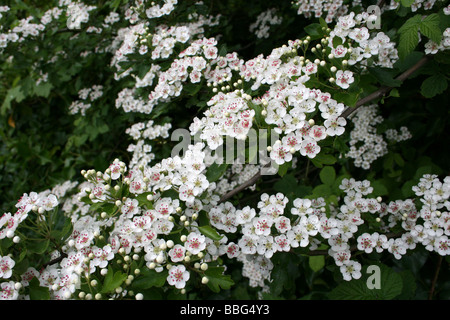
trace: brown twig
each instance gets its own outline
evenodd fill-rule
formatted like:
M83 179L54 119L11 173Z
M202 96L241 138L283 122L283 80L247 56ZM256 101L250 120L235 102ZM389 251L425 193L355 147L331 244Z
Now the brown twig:
M381 97L385 95L389 91L394 88L387 86L382 86L381 88L367 96L359 100L354 107L347 107L342 113L341 117L347 118L360 107L365 104L373 100ZM395 80L403 81L410 77L411 75L429 61L431 59L427 56L423 56L417 63L397 77Z
M52 265L56 263L60 262L65 258L67 257L67 254L62 252L60 256L59 257L47 262L48 263L46 263L42 265L42 269L46 268L47 266Z
M432 300L434 293L436 285L440 270L441 264L442 266L443 257L441 256L439 256L439 259L437 264L435 273L431 286L428 298L428 300Z

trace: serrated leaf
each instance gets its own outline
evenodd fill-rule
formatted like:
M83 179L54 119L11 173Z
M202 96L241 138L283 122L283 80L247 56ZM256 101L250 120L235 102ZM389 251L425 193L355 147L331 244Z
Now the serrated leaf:
M127 274L120 271L116 271L115 274L113 268L109 265L108 272L105 277L102 288L101 293L107 293L111 292L120 286L126 279L127 278Z
M3 116L6 112L8 110L11 108L11 102L15 100L20 103L25 97L24 92L23 94L21 86L16 86L16 87L9 89L6 94L5 98L1 107L0 106L0 111Z
M438 74L433 75L424 80L424 81L421 86L421 93L424 97L429 98L431 98L437 95L442 93L447 89L448 85L447 78L443 75L438 73Z
M162 272L157 272L154 270L145 268L140 274L133 282L133 288L140 289L148 289L154 287L161 287L166 283L167 275L167 270L163 270Z
M278 171L278 175L281 177L283 177L291 167L292 165L292 163L290 162L285 162L285 163L279 166Z
M399 43L398 48L399 57L402 59L406 58L416 47L419 41L418 28L417 30L413 30L401 34Z
M399 33L401 34L408 33L414 30L416 32L419 30L420 24L422 20L421 17L422 16L418 14L408 19L398 30Z
M212 291L216 293L220 292L220 289L227 290L231 288L234 284L234 282L229 275L224 275L223 273L225 269L224 267L209 267L205 272L205 276L207 277L209 281L208 281L207 285Z
M51 83L45 82L46 83L42 83L34 87L34 94L38 96L47 98L49 95L53 86Z
M285 195L289 194L292 192L294 192L297 187L297 180L292 174L288 174L274 184L274 190L275 190L284 194Z
M438 14L437 13L433 13L424 18L420 24L420 32L427 37L435 42L439 44L441 41L442 37L442 33L440 27L439 28L440 23L440 19Z

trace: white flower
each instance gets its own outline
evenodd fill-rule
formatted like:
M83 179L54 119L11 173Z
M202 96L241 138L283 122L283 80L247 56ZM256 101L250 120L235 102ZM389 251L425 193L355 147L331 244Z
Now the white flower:
M7 279L11 277L12 273L12 268L14 267L15 263L14 259L13 261L9 256L3 256L5 257L0 257L0 278Z
M448 255L450 254L450 241L447 236L441 236L435 240L434 245L435 251L439 254L443 256Z
M260 235L268 236L270 234L272 223L273 225L273 220L269 217L260 217L253 219L252 223L255 228L255 234Z
M358 250L365 251L366 253L370 253L373 251L374 245L372 236L368 233L364 233L357 238L357 246Z
M338 70L336 73L336 84L341 87L341 88L346 89L350 86L350 84L354 82L353 74L351 71L347 70L346 71Z
M346 125L346 121L345 118L341 117L333 117L326 120L325 120L324 124L327 129L326 130L326 134L330 136L338 136L343 134L345 130L344 126Z
M176 244L169 252L168 254L172 261L173 262L178 262L183 261L184 257L185 259L185 253L186 251L185 247L181 246L180 244Z
M190 278L190 274L186 269L184 265L177 265L179 266L174 266L170 268L168 278L167 276L167 281L170 285L174 286L178 289L181 289L185 287L186 283L189 279Z
M313 158L319 153L321 149L319 145L318 145L316 141L308 137L306 137L302 142L300 151L301 155L306 156L310 157L308 158Z
M247 206L242 209L235 212L236 216L236 223L240 224L244 224L249 222L255 217L256 213L255 209L252 208L248 206Z
M348 262L340 267L340 270L343 276L344 280L349 281L352 279L359 279L361 276L361 264L355 261L351 260L348 261Z
M184 245L188 252L189 251L191 254L196 255L206 248L205 236L195 232L191 232L188 236L186 241Z
M270 158L275 161L278 165L281 165L292 160L292 154L290 151L290 149L279 140L273 145L270 155Z
M293 201L294 208L291 209L291 213L294 215L301 215L310 214L313 212L313 208L311 208L312 203L310 199L302 199L298 198Z

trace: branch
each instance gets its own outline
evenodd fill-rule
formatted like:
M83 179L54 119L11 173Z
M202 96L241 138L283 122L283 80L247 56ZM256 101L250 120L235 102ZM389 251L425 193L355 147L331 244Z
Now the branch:
M251 178L245 182L234 189L225 194L220 200L219 203L221 203L227 200L232 197L236 194L250 186L251 186L256 183L256 182L261 176L261 170L260 170Z
M360 107L365 104L373 100L383 96L394 87L382 86L381 88L367 96L361 99L356 103L355 107L347 107L343 112L341 116L344 118L347 118ZM261 176L261 171L260 171L250 179L241 185L225 194L220 200L219 203L222 203L241 191L254 184ZM397 77L396 80L403 81L410 77L411 75L431 59L427 56L423 56L417 63Z
M432 300L434 294L435 288L439 273L443 259L443 257L441 256L439 256L438 265L437 263L435 274L432 283L428 298L428 300Z
M67 257L67 254L62 252L61 251L61 255L59 257L52 260L42 265L42 269L43 269L50 265L60 262L65 258Z
M394 88L387 86L382 86L381 88L367 96L361 99L356 103L355 107L347 107L342 113L341 117L347 118L355 111L360 107L365 104L373 100L381 97L385 95L389 91ZM397 77L395 80L403 81L410 77L411 75L429 61L431 59L427 56L423 56L417 63Z

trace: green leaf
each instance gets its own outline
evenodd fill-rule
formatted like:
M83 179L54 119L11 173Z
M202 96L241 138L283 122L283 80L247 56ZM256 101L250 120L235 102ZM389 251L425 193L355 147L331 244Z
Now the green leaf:
M155 272L157 271L151 269L145 268L140 274L133 282L133 288L145 290L154 287L163 287L166 282L168 272L165 270L161 272Z
M50 243L50 240L48 239L41 239L43 240L32 241L28 241L28 247L29 251L38 254L43 254L47 249Z
M53 87L54 86L50 83L44 82L46 83L42 83L34 87L34 93L38 96L47 98L49 95Z
M417 31L413 31L411 32L405 33L400 35L400 39L398 48L399 56L401 59L405 59L415 48L417 45L419 41L419 37Z
M333 185L334 182L336 178L336 174L335 169L331 166L327 166L323 167L319 174L320 178L320 179L322 182L323 183L330 186Z
M312 38L310 39L316 39L321 38L324 34L323 30L322 29L322 25L318 23L314 23L304 27L304 31Z
M398 31L400 35L399 43L398 48L399 56L402 60L409 55L414 49L417 45L419 41L419 37L418 32L420 27L421 19L421 15L415 15L406 21Z
M442 93L447 89L448 85L448 84L447 80L445 76L439 73L431 76L424 80L424 81L421 86L421 93L424 97L429 98L431 98L437 95Z
M413 31L417 32L419 29L421 21L422 21L421 17L422 16L418 14L408 19L398 30L399 33L402 34L407 33Z
M30 300L50 300L50 297L49 288L45 287L41 287L40 284L39 280L35 277L33 277L31 281L29 283L29 290Z
M403 72L410 68L418 62L424 55L424 52L414 51L402 60L397 60L394 65L394 66L399 72Z
M441 42L442 38L442 34L441 30L439 26L440 24L440 19L438 14L437 13L433 13L424 18L420 24L420 32L427 37L433 41L438 44Z
M371 186L373 189L372 193L371 194L376 197L379 196L383 196L388 195L389 192L382 180L376 180L374 181L370 181L371 185Z
M336 163L337 159L332 155L330 154L326 154L320 153L315 157L309 160L318 168L322 168L324 164L325 165L331 165L335 163Z
M363 267L361 278L356 280L354 279L350 281L344 281L329 293L329 297L334 300L391 300L393 299L402 293L403 285L403 281L401 275L397 273L387 266L380 264L376 264L380 269L380 288L369 288L368 284L372 282L369 278L375 275L375 273L367 273L367 267Z
M208 225L204 225L206 226L199 226L198 228L201 233L212 240L217 241L219 241L221 238L222 240L223 235L221 235L212 227Z
M146 206L147 209L152 209L153 207L153 201L149 201L147 198L148 195L153 195L153 193L151 192L146 192L141 194L140 194L136 196L136 198L138 201L140 206Z
M290 167L291 169L292 163L290 162L285 162L285 163L279 166L278 171L278 175L281 177L283 177L287 172Z
M377 68L368 68L369 72L376 77L379 82L383 85L385 85L391 87L398 87L401 85L401 81L399 80L394 79L395 74L395 70L386 68L375 67Z
M344 92L339 92L335 93L334 98L339 102L343 103L347 106L352 107L354 107L359 99L360 95L363 91L362 87L360 90L351 92L350 91Z
M108 293L113 291L117 288L126 280L127 276L127 274L120 271L114 272L113 268L109 265L108 272L106 275L101 292L102 293Z
M402 0L400 1L402 5L402 6L407 7L411 7L411 5L416 1L414 0Z
M224 174L228 167L228 164L221 164L213 163L207 170L205 175L206 175L207 180L210 182L214 182L218 180Z
M234 282L229 275L224 275L223 273L225 269L224 267L209 267L205 272L205 276L207 277L209 281L208 281L207 285L212 291L217 293L220 292L220 289L228 290L229 289L234 285Z
M312 192L313 192L313 196L318 197L327 197L331 195L333 193L330 185L323 184L315 187Z
M9 89L6 94L4 101L1 107L0 106L0 111L1 115L5 115L7 110L11 109L11 102L15 100L20 103L25 97L24 92L23 94L21 86L16 86L16 87Z
M309 259L309 265L311 269L315 272L317 272L321 270L325 265L325 258L323 255L319 255L317 256L310 256Z

